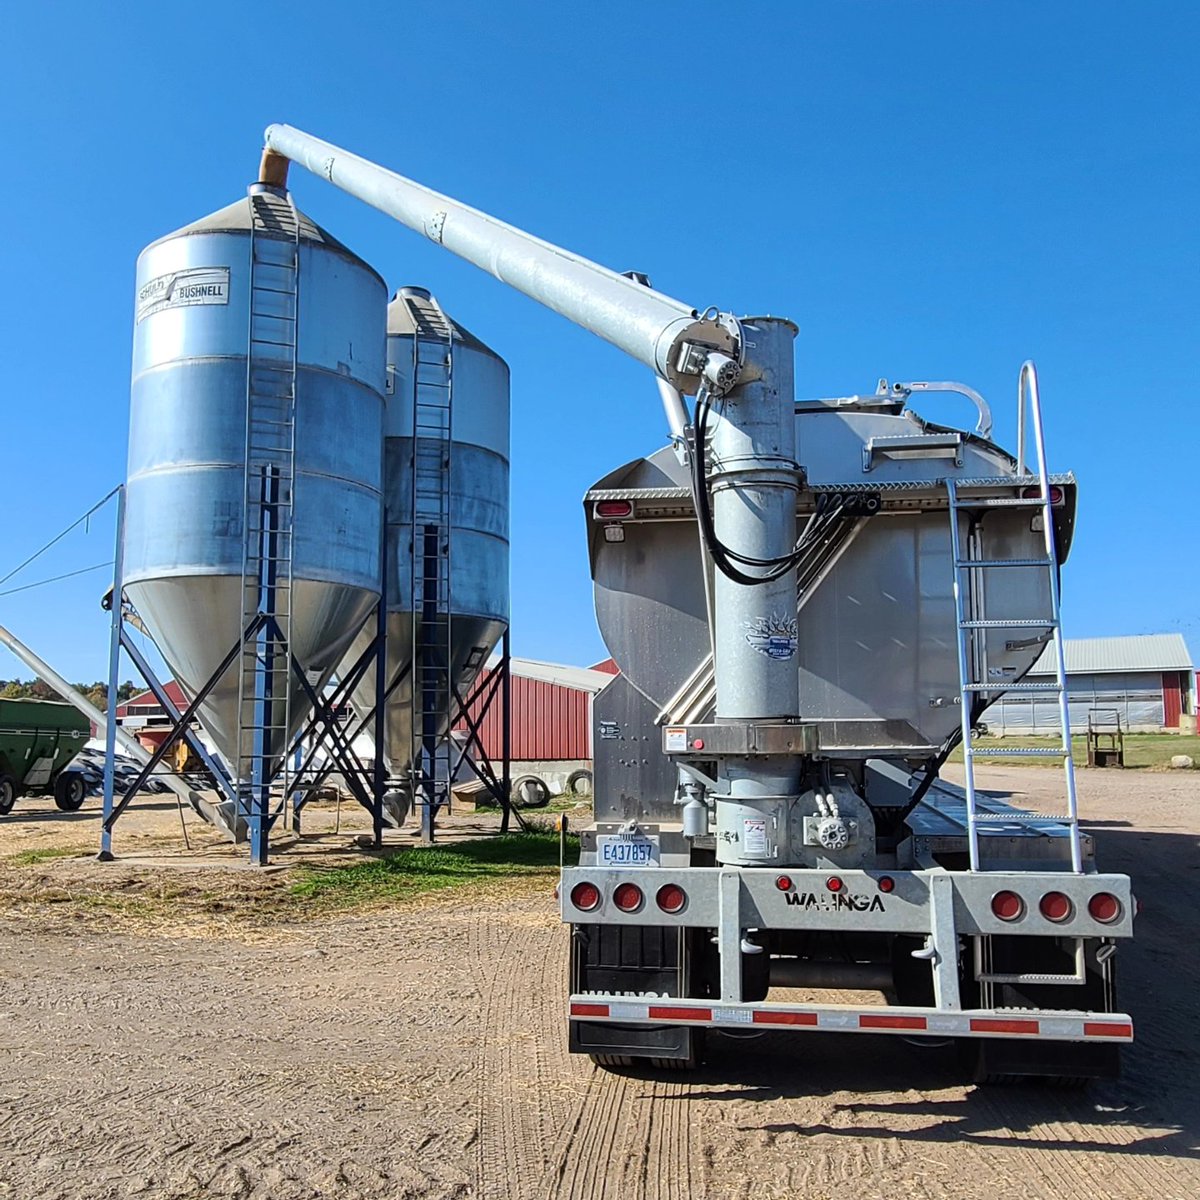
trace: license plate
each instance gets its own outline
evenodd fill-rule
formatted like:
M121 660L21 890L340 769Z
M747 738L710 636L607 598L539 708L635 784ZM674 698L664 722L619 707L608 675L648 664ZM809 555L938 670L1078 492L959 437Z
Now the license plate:
M600 866L658 866L660 862L660 847L657 839L643 835L624 836L618 835L602 835L597 838Z

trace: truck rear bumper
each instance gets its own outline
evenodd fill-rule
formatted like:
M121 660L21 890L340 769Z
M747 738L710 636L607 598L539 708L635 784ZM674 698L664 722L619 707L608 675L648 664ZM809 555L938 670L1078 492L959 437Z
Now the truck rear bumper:
M644 1026L682 1025L737 1029L883 1034L914 1037L997 1038L1031 1040L1128 1043L1133 1041L1133 1024L1128 1014L1030 1010L972 1010L950 1011L926 1008L768 1003L734 1003L722 1001L578 994L569 997L569 1018L575 1020Z

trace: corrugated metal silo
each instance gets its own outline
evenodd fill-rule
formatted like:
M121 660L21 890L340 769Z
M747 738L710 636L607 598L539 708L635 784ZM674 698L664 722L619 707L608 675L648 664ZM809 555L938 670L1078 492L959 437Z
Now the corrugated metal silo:
M388 528L388 681L404 677L387 702L385 754L390 778L401 781L422 738L440 738L448 727L452 687L465 688L482 667L507 626L509 613L509 372L505 361L451 318L424 288L403 288L388 306L388 364L384 491ZM363 714L374 706L374 681L368 677L353 694L354 707ZM345 663L346 670L368 646L372 631L368 626L357 636ZM419 711L437 714L436 727L414 728L414 690Z
M125 590L178 680L192 697L214 673L240 636L259 599L258 568L278 568L278 604L288 612L291 648L318 689L328 679L378 597L386 287L370 267L295 209L284 193L257 184L247 197L152 244L138 257L125 546ZM245 672L237 660L224 673L200 711L200 719L226 759L247 778ZM291 697L276 697L271 715L261 722L266 738L264 758L272 766L284 744L283 713L296 729L309 709L291 678ZM256 551L255 455L270 465L274 530L267 551Z

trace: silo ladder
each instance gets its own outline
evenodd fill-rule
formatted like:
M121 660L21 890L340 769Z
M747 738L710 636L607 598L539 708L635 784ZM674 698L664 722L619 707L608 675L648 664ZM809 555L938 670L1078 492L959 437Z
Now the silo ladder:
M953 567L962 732L970 870L980 871L980 826L1054 822L1068 829L1073 872L1082 873L1082 850L1071 739L1066 672L1061 622L1058 563L1053 524L1052 491L1046 465L1041 411L1034 363L1023 364L1019 381L1019 432L1017 483L1030 479L1031 485L1014 496L979 498L961 496L954 478L947 478ZM993 758L1042 758L1063 763L1067 811L1063 814L1004 813L979 812L973 764L977 755ZM979 697L996 698L1002 692L1054 697L1058 705L1061 739L1055 747L976 748L974 708ZM1029 509L1041 516L1046 555L1032 558L987 558L976 555L970 543L964 553L959 514L996 507ZM1055 674L1053 682L989 680L985 645L987 630L1037 630L1033 640L1051 645ZM985 579L989 572L1026 567L1046 570L1051 611L1045 616L988 619L984 611ZM1037 476L1027 476L1024 467L1024 411L1027 386L1038 462Z
M423 839L432 841L436 812L449 801L452 763L449 729L452 678L451 575L452 530L450 509L452 457L453 329L435 301L412 295L407 300L414 320L413 363L414 407L412 497L412 588L414 689L413 740L410 774L414 806L419 806Z
M270 787L273 763L286 744L291 722L290 652L292 617L296 388L298 343L299 219L290 197L264 191L251 195L251 265L245 449L244 536L242 590L242 631L259 615L267 617L256 637L244 640L240 661L238 753L237 771L251 832L252 856L264 855L270 820ZM284 763L283 796L288 794L288 763Z

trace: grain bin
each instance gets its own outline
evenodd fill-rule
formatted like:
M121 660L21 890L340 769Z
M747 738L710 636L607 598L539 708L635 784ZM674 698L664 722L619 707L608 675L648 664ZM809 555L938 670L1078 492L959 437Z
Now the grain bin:
M509 371L502 359L444 312L437 300L421 287L398 290L388 309L384 487L388 538L388 681L404 676L386 705L385 759L393 780L403 777L422 738L440 738L448 727L453 688L467 688L508 625L509 606ZM375 685L369 674L353 695L354 708L364 714L374 706ZM346 669L366 648L373 632L369 625L358 636L346 661ZM414 680L418 708L433 724L414 730Z
M270 460L276 492L272 512L277 526L270 552L293 651L314 686L323 686L378 598L381 527L381 446L385 365L386 286L369 266L293 207L283 191L256 184L244 198L149 245L138 259L128 471L125 590L184 690L192 697L214 675L258 604L259 511L251 471L256 458ZM244 669L236 660L222 675L199 712L201 721L226 759L246 778ZM276 697L261 749L269 769L283 748L283 722L297 729L309 706L290 677L290 697Z

